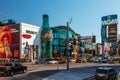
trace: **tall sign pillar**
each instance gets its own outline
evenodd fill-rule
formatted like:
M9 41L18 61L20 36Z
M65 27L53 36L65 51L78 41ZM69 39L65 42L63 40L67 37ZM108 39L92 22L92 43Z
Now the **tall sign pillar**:
M101 30L101 38L103 46L103 51L105 50L108 51L108 50L105 46L104 48L105 43L107 43L116 44L117 40L117 26L118 22L117 19L117 15L116 14L114 15L110 15L102 17L101 20L102 24L101 22L102 25ZM104 53L105 52L103 52L103 53Z

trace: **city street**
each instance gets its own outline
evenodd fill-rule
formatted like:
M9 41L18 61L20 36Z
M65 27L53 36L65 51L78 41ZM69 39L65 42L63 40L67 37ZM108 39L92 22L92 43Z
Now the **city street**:
M69 80L83 80L87 78L89 78L86 80L91 80L90 78L92 77L92 80L93 80L94 80L93 76L95 72L95 69L99 66L114 66L117 71L120 71L120 68L117 66L120 66L119 64L115 65L111 64L106 64L90 63L70 63L70 70L68 71L66 71L66 64L58 64L60 65L56 64L36 64L38 65L34 64L23 64L28 66L28 72L23 74L17 74L13 76L15 77L8 76L0 77L0 80L66 80L64 79Z

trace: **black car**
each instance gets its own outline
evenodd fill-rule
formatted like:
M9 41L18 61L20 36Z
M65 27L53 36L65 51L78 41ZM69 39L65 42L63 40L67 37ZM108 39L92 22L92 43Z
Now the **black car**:
M117 76L116 78L117 73L113 68L109 67L100 67L96 69L95 78L97 80L116 80Z
M16 72L23 72L23 73L27 71L27 67L22 65L22 64L18 62L13 62L15 63L11 62L7 62L9 63L6 63L1 66L0 67L0 75L9 75L13 76Z

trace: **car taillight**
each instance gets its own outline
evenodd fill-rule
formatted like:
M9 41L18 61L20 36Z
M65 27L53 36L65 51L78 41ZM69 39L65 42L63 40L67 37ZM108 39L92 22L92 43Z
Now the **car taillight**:
M104 74L105 78L107 79L109 75L110 74Z
M9 69L7 66L5 69L6 73Z

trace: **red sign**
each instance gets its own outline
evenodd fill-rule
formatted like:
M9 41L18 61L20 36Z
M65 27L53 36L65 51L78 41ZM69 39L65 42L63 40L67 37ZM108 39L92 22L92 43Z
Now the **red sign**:
M108 26L108 41L111 43L113 43L117 41L117 24L112 24Z
M18 53L19 51L18 50L14 50L14 57L18 57Z
M30 34L24 34L22 35L23 37L28 39L32 37Z

